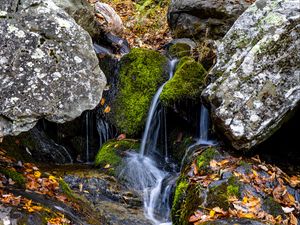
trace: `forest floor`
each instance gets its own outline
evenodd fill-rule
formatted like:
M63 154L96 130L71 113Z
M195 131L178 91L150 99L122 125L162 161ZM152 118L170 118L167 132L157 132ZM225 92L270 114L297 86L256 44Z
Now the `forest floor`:
M121 18L123 22L124 27L124 31L122 37L128 41L131 47L137 47L151 49L160 49L163 45L167 43L171 40L171 36L167 21L167 16L169 1L171 0L141 0L137 1L129 0L103 0L100 2L106 3L113 7L117 13ZM87 0L92 4L98 0Z

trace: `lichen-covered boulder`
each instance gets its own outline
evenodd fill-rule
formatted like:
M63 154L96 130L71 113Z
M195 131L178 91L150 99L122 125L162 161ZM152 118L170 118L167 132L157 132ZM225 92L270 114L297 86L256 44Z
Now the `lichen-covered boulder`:
M112 102L111 111L109 115L109 119L117 128L120 132L124 132L129 136L133 136L141 132L145 124L151 101L158 88L167 78L166 72L168 69L168 59L157 51L136 48L122 58L120 64L120 68L117 87L118 91L115 95L115 99Z
M168 22L171 29L173 35L177 38L186 37L190 37L196 39L202 39L206 37L212 39L219 39L225 35L239 15L243 13L251 3L251 1L241 0L243 1L235 1L227 0L223 1L217 0L173 0L170 5L168 15Z
M89 33L92 38L93 39L97 39L101 37L101 36L104 32L104 28L99 22L95 16L95 12L94 7L89 4L88 1L80 0L53 0L54 3L59 7L66 11L76 22L79 25L85 30Z
M299 81L300 75L300 17L299 12L300 6L297 1L280 0L272 1L261 0L252 5L235 23L231 29L226 35L218 48L218 60L210 74L218 78L204 90L203 97L210 104L214 123L219 130L226 135L235 149L249 149L265 140L272 135L299 105L300 95L300 85Z
M87 109L93 109L99 102L106 82L106 78L98 65L98 60L94 52L91 39L87 32L82 29L66 12L55 5L52 0L41 1L37 0L26 0L21 2L14 0L9 0L0 5L0 122L0 137L10 134L14 135L32 128L40 118L60 123L74 119Z

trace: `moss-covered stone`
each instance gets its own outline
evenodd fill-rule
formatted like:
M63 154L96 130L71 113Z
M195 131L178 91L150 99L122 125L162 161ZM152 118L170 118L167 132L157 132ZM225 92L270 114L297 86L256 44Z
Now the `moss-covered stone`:
M97 154L95 160L95 165L101 167L105 167L103 166L109 165L107 169L108 169L109 172L114 173L116 167L120 165L122 160L122 156L123 156L125 151L132 149L133 150L137 150L139 149L139 145L138 141L125 139L126 140L115 141L117 140L111 140L105 143L101 148Z
M176 58L181 58L187 56L191 56L191 46L185 43L177 43L173 45L169 48L169 53L171 57Z
M160 96L160 98L163 104L168 106L172 104L181 100L190 99L195 100L200 97L205 80L206 71L200 63L196 62L193 58L187 57L183 57L179 62L176 67L176 71L172 79L166 83Z
M232 176L227 180L221 183L209 188L209 190L207 194L207 207L209 208L213 208L218 206L225 210L228 210L229 206L229 200L228 202L229 197L235 196L236 197L241 197L241 195L240 191L241 185L237 179L236 177Z
M177 221L173 224L175 225L179 224L183 221L182 219L183 215L182 211L183 207L184 209L183 204L185 204L186 199L187 191L189 184L187 180L184 176L181 176L177 181L177 183L173 201L171 213L172 219L172 221Z
M208 168L210 162L218 152L214 147L208 147L201 155L197 157L196 162L196 166L197 164L198 169L203 170L207 169L207 166Z
M11 179L20 187L25 187L26 180L24 176L20 173L16 171L11 169L1 168L0 169L0 173L6 176Z
M119 82L118 86L119 92L112 106L112 121L121 132L125 132L129 137L139 133L144 126L150 104L153 96L159 87L166 79L165 73L168 60L166 57L155 51L143 49L133 49L131 52L122 58L119 75Z
M70 198L74 198L74 196L73 192L67 183L61 178L59 180L59 186L62 192L68 196Z
M278 202L275 201L273 197L269 197L263 201L263 203L262 208L267 212L273 216L276 217L280 215L284 215L284 213L281 206Z

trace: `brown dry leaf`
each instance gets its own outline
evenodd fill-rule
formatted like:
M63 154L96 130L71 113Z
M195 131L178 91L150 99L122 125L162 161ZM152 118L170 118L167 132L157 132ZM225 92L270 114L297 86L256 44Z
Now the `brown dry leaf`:
M190 216L189 221L191 223L192 223L196 222L200 220L203 214L201 211L196 211L194 215Z
M192 166L194 175L198 175L199 171L198 172L198 168L195 162L193 162Z
M293 225L298 225L298 219L295 217L293 213L290 213L290 224Z
M215 160L211 160L210 163L210 167L213 168L213 169L217 167L218 162Z
M102 98L100 102L101 105L103 106L105 103L105 98Z
M292 187L295 187L300 184L300 177L296 176L292 176L290 179L290 182L289 182Z

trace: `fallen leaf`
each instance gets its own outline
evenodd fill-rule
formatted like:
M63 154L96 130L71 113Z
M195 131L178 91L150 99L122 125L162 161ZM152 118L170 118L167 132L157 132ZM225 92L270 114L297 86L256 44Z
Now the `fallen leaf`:
M104 113L109 113L111 110L110 106L108 106L104 109Z
M105 103L105 98L102 98L100 102L101 105L103 106Z
M296 208L288 207L282 207L282 208L285 214L286 213L288 214L294 211L295 209Z

